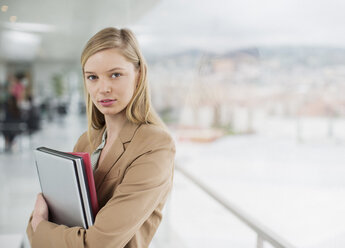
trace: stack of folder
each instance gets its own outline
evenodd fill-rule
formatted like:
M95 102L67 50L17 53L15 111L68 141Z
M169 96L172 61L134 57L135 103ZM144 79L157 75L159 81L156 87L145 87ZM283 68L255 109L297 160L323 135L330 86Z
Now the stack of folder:
M44 147L39 147L34 151L37 171L43 195L48 205L49 211L49 221L53 222L57 224L62 224L70 227L79 226L87 229L93 225L95 217L98 211L98 204L92 168L90 161L90 157L88 153L68 153L59 151Z

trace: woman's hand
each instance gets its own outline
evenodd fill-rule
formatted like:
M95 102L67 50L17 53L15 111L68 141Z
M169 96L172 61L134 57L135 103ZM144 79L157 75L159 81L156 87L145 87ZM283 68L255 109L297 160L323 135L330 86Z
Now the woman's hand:
M41 192L37 197L34 209L33 216L31 223L34 232L35 232L37 227L42 220L48 220L48 207L46 201L45 201L43 196Z

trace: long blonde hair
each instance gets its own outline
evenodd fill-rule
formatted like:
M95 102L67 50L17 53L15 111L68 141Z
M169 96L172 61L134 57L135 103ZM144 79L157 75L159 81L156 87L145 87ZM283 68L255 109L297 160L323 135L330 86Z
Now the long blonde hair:
M154 110L152 106L147 76L147 64L141 52L137 41L133 33L128 29L119 29L110 27L102 30L95 34L87 43L81 55L81 64L83 72L84 86L86 94L86 103L88 122L88 134L90 139L91 130L96 129L98 130L103 128L105 124L105 120L104 116L93 103L89 94L86 89L85 83L84 70L85 63L90 57L98 52L108 49L117 48L125 58L135 66L135 68L139 70L139 76L138 85L131 100L126 108L126 116L129 121L136 124L153 124L164 128L165 126L163 122Z

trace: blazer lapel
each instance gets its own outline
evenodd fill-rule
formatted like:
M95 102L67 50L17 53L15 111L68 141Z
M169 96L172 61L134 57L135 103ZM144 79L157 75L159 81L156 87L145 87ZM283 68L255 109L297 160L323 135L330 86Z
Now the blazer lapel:
M114 142L111 147L109 151L106 155L101 165L99 165L95 171L94 175L95 179L96 189L98 191L103 181L106 176L116 163L121 157L125 150L125 143L126 143L130 142L134 135L139 125L135 124L132 123L127 120L121 130L118 137ZM101 139L100 138L99 143L101 143ZM103 133L104 132L101 132L101 137Z

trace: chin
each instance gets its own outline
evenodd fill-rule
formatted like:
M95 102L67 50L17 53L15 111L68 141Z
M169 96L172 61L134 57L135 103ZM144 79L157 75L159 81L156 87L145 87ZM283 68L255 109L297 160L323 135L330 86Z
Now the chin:
M125 108L124 110L112 109L104 109L100 110L101 113L106 116L106 115L109 116L115 116L119 114L125 114Z
M100 112L104 115L115 115L119 113L118 111L110 110L104 110Z

